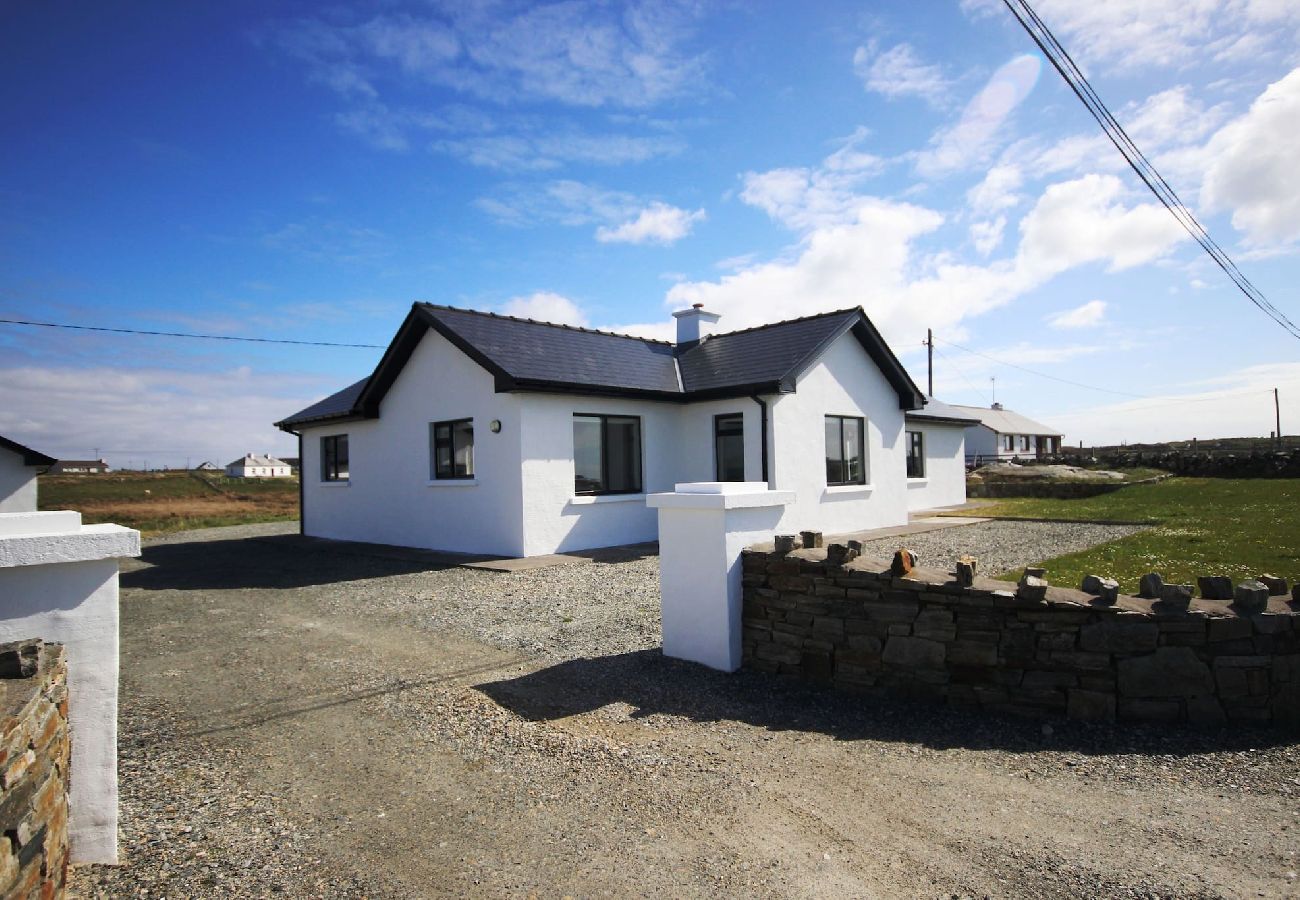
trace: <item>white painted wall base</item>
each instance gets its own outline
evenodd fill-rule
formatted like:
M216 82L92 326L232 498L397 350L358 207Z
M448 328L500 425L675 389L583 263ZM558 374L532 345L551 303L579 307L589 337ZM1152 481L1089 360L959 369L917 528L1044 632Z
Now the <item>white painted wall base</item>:
M664 654L731 673L741 666L741 553L745 547L771 537L786 506L795 502L795 492L768 490L763 482L708 483L677 483L675 492L648 495L647 506L658 509L659 525L661 611Z
M72 730L72 761L69 821L71 863L117 863L117 772L116 735L118 671L118 558L140 556L139 532L114 525L82 526L78 512L0 514L0 642L37 637L66 644L69 670L69 717Z

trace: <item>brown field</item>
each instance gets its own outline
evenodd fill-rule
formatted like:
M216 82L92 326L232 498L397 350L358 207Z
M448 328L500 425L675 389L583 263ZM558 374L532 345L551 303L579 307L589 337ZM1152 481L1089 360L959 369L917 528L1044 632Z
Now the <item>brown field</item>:
M111 522L138 529L147 535L197 528L295 519L298 514L298 484L297 477L251 481L214 476L199 476L184 472L141 473L127 472L102 475L64 476L42 476L39 483L40 509L78 509L87 524Z

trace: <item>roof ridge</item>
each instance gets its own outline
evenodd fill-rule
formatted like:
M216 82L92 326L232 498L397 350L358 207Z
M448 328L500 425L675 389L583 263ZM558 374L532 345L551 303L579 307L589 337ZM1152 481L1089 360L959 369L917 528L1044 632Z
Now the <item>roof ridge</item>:
M432 308L472 314L487 317L520 322L586 333L597 334L669 346L674 346L673 342L660 339L649 338L628 334L560 323L548 322L525 317L514 316L488 311L456 307L445 304L438 304L425 301L417 301L418 305Z
M765 323L734 331L722 332L710 336L710 339L731 335L747 333L759 330L806 321L814 319L859 312L861 307L857 306L821 313L817 313L791 319L780 320L775 322Z

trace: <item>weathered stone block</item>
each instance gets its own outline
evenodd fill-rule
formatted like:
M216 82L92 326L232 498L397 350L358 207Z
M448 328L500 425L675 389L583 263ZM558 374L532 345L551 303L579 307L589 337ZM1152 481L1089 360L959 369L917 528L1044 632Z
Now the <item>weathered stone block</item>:
M1039 602L1045 600L1049 584L1046 579L1038 575L1029 574L1032 569L1026 569L1025 573L1018 582L1016 597L1023 600ZM1040 569L1034 569L1031 571L1043 571Z
M800 547L799 538L795 535L776 535L774 539L775 551L779 554L787 554Z
M1055 671L1030 670L1025 672L1021 684L1022 688L1029 690L1041 690L1064 687L1074 687L1078 684L1077 674Z
M823 534L818 531L801 531L800 536L802 545L804 549L819 548L824 547L824 541Z
M917 617L919 610L919 605L915 603L879 602L864 605L864 613L870 619L877 622L910 624Z
M796 647L789 647L774 642L760 644L755 647L754 654L756 658L776 663L796 665L801 661L802 651Z
M1239 610L1248 613L1263 612L1267 607L1269 592L1268 586L1259 581L1246 581L1238 584L1235 589L1234 596L1234 601Z
M38 669L43 643L39 638L0 644L0 678L9 679L29 678L35 675Z
M885 644L882 658L886 664L914 668L937 668L943 666L946 655L946 648L944 644L934 641L921 638L900 636L891 636Z
M1119 687L1121 695L1132 698L1190 697L1213 694L1214 680L1209 669L1189 647L1160 647L1150 654L1121 660L1118 665Z
M1300 604L1300 582L1298 582L1292 586L1291 595L1291 599L1293 603Z
M781 592L788 592L797 594L806 592L813 586L810 578L800 575L777 574L769 576L768 583L769 587Z
M1091 652L1128 654L1149 652L1156 649L1159 637L1159 628L1156 623L1148 621L1137 621L1122 619L1109 619L1104 621L1083 626L1080 631L1080 645L1083 650Z
M811 651L804 651L800 659L800 668L804 678L817 682L829 682L832 678L832 663L831 656L827 653Z
M914 551L901 547L894 555L890 569L891 574L897 577L903 577L910 574L919 562L919 557Z
M1080 670L1092 672L1109 670L1111 666L1111 658L1109 654L1105 653L1070 651L1058 651L1051 654L1050 658L1052 663L1074 670Z
M1186 702L1186 716L1189 723L1199 727L1216 727L1226 724L1227 718L1218 699L1211 696L1188 698Z
M957 560L955 574L956 581L963 587L971 587L977 573L978 563L975 557L968 555L964 555Z
M1160 602L1166 611L1185 611L1189 609L1193 593L1192 586L1188 584L1162 584L1159 597Z
M994 666L998 661L998 648L995 644L962 640L958 640L949 644L947 648L947 661L952 665Z
M871 653L879 656L883 648L883 642L881 638L872 635L862 634L852 634L847 639L848 645L852 650L867 653Z
M1115 721L1116 716L1116 697L1111 694L1079 689L1072 689L1068 692L1067 713L1068 718L1084 721L1101 722Z
M1135 721L1176 722L1181 718L1182 713L1181 704L1175 700L1132 699L1120 698L1118 702L1118 715L1120 719Z
M1265 573L1258 576L1257 581L1264 584L1268 589L1270 596L1284 596L1288 593L1289 587L1287 579L1283 577Z
M1231 600L1233 596L1233 587L1232 578L1225 576L1202 576L1197 578L1197 586L1202 598L1216 600Z
M1251 637L1253 630L1249 619L1234 617L1216 617L1209 620L1208 625L1208 640L1213 643Z
M1119 593L1119 584L1115 579L1099 577L1094 575L1086 575L1082 581L1081 590L1094 595L1103 603L1111 605L1117 602Z
M1031 629L1025 629L1009 630L1003 633L999 648L1000 656L1011 662L1022 662L1032 660L1035 651L1036 641L1036 636Z
M1139 596L1148 599L1160 599L1163 585L1163 579L1161 575L1157 573L1149 573L1140 577L1139 586Z

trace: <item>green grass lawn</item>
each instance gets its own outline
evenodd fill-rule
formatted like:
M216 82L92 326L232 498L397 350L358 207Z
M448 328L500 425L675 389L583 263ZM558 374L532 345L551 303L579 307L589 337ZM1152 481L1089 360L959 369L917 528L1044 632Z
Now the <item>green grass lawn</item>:
M128 472L95 475L41 476L37 485L40 509L73 509L82 512L86 524L111 522L138 529L147 535L197 528L295 519L297 515L298 478L256 479L228 479L223 474L203 475L202 482L184 472L139 473Z
M978 515L1107 521L1151 521L1155 528L1081 552L1043 561L1053 584L1076 587L1085 574L1094 574L1118 578L1123 593L1136 593L1139 576L1157 571L1168 581L1194 584L1198 575L1226 575L1238 580L1268 572L1295 580L1300 578L1300 479L1221 479L1175 478L1153 484L1138 485L1097 497L1069 500L1009 498L979 509Z

